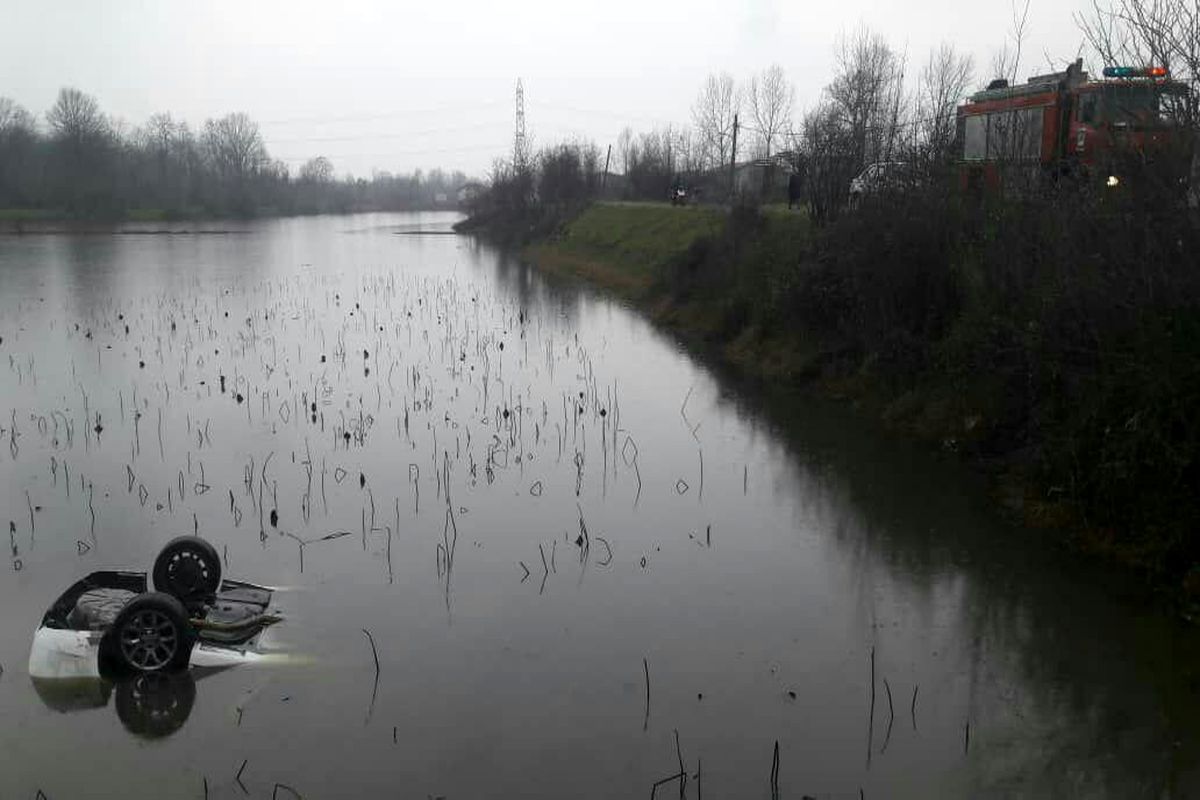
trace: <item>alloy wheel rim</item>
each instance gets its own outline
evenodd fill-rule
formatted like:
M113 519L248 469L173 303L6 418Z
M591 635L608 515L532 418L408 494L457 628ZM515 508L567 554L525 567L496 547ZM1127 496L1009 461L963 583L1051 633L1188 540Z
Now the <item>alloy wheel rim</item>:
M170 663L179 649L178 632L174 623L166 614L154 609L146 609L138 612L122 626L120 633L120 643L121 651L128 663L141 670L148 671L160 670Z

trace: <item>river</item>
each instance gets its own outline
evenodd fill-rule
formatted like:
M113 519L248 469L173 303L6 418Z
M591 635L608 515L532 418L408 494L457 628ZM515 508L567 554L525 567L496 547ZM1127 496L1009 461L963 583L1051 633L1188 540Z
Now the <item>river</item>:
M453 214L378 214L190 226L188 233L0 236L0 498L11 547L0 571L0 798L391 797L640 798L684 767L687 797L772 797L773 759L779 798L1184 797L1200 792L1197 633L1161 611L1126 579L1064 553L1046 535L1001 523L980 483L947 458L889 439L837 406L738 386L617 301L578 286L549 282L511 257L448 230ZM221 552L227 575L281 587L286 620L271 631L284 663L188 676L177 694L131 715L128 686L105 684L62 698L33 685L26 672L31 636L47 606L75 579L95 569L146 568L168 538L197 531Z

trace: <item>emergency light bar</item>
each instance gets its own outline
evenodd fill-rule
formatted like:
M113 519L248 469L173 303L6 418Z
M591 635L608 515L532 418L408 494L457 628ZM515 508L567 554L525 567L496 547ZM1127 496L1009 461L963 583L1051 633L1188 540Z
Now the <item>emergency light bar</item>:
M1168 70L1164 67L1159 66L1149 67L1126 67L1108 66L1103 69L1103 75L1107 78L1136 78L1140 77L1149 78L1165 78L1168 74Z

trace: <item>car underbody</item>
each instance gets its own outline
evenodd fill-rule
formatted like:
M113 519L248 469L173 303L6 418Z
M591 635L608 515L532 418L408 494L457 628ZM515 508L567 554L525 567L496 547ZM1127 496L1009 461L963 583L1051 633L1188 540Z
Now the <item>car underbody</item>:
M224 667L255 660L262 654L264 632L282 618L272 606L275 590L246 582L220 579L220 565L208 544L193 537L181 537L165 547L152 575L143 572L101 571L89 574L64 591L47 610L36 632L30 654L29 675L36 680L91 678L123 673L177 672L188 667Z

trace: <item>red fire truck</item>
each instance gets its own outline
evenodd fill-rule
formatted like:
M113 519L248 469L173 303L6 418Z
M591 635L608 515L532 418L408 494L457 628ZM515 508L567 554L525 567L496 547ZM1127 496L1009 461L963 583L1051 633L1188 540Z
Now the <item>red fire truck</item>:
M1187 96L1187 86L1170 80L1163 67L1107 67L1102 80L1090 80L1079 59L1063 72L1031 77L1025 85L1011 85L999 79L957 109L957 131L960 150L960 173L963 189L976 190L1027 186L1068 177L1114 187L1130 180L1131 164L1153 164L1184 184L1191 160L1189 129L1180 123L1177 113Z

